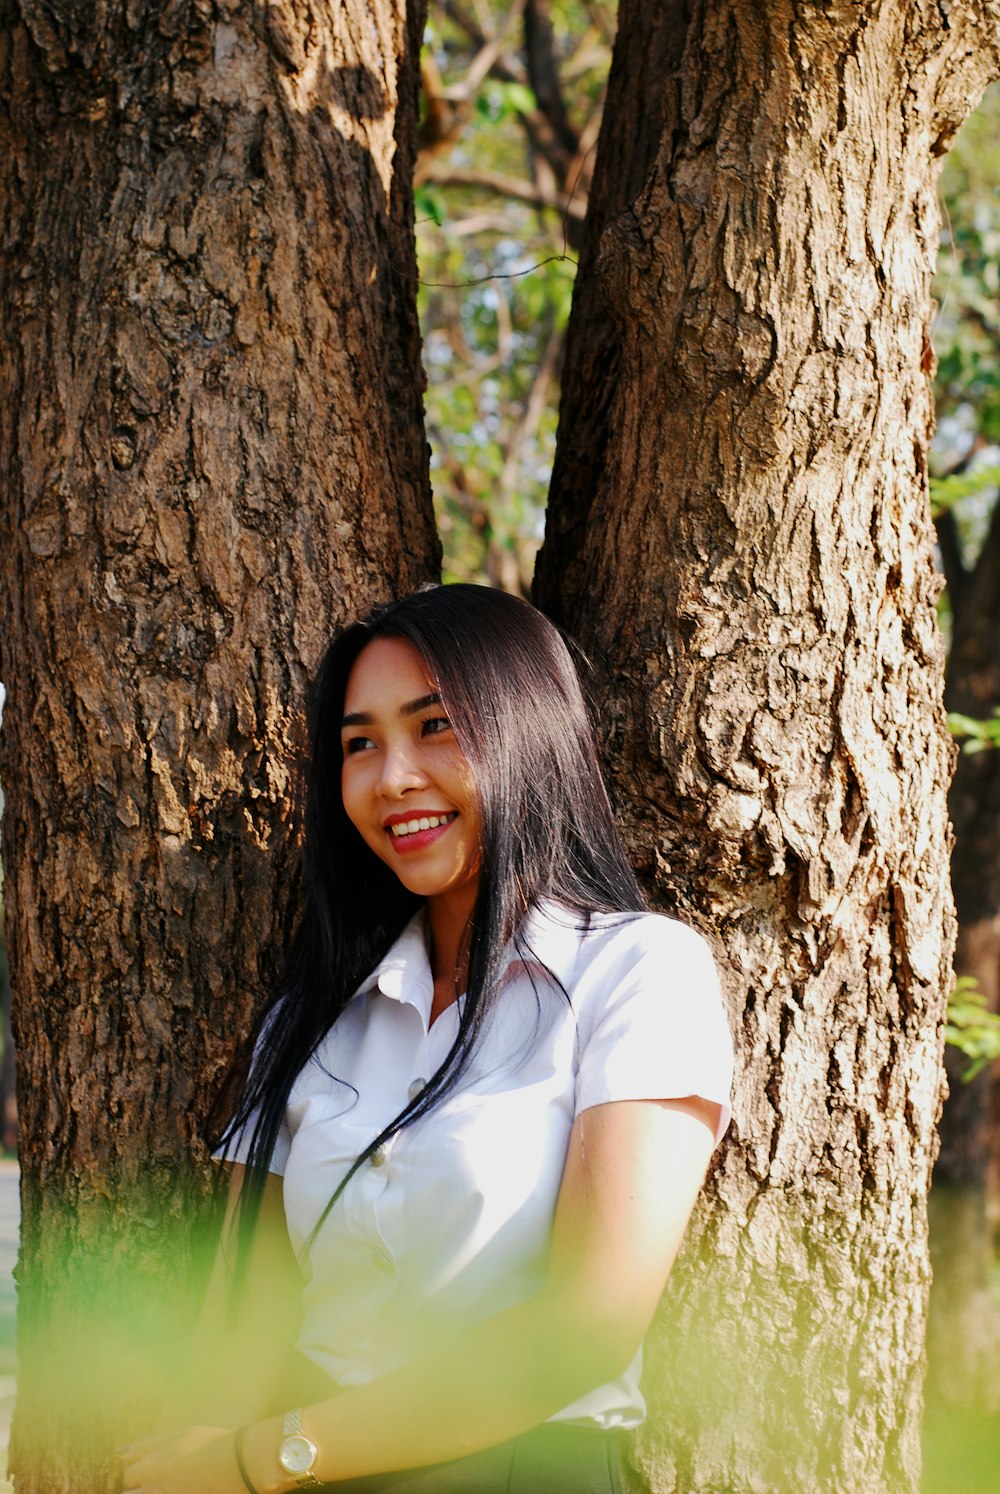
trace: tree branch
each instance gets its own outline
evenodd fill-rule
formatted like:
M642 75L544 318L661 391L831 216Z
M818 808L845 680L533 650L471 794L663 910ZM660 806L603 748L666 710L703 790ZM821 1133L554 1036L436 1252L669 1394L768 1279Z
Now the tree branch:
M500 173L454 167L442 162L429 161L425 163L420 161L415 172L415 180L419 183L432 181L440 185L463 186L493 192L512 200L521 201L536 207L552 209L562 215L582 221L586 214L586 195L576 190L572 198L557 190L548 189L540 183L533 183Z
M549 383L555 374L564 339L564 329L556 328L550 335L522 414L513 431L509 441L498 485L501 512L515 493L522 448L526 440L535 435L546 405Z
M524 11L524 43L530 84L539 107L550 123L553 133L571 159L575 158L579 145L579 135L570 122L564 102L555 53L553 32L549 12L549 0L526 0Z
M477 92L483 80L491 70L498 71L496 66L507 45L508 34L524 9L527 0L514 0L499 29L491 38L485 38L480 31L474 38L468 28L472 23L465 20L458 22L478 44L478 51L469 64L461 82L444 88L444 96L452 100L467 100ZM504 73L509 77L513 76L508 59L505 59Z
M446 15L467 37L480 50L486 47L490 41L474 18L470 16L456 0L442 0L442 7ZM525 83L526 78L522 70L513 66L512 59L498 56L493 60L492 69L494 75L502 81Z

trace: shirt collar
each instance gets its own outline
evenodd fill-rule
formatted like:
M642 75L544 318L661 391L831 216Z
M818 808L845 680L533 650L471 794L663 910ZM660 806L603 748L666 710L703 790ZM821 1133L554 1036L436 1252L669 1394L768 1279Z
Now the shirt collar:
M583 920L579 913L551 899L543 899L529 912L521 931L508 950L507 979L522 969L548 973L564 988L568 987L579 952ZM393 999L424 1007L433 996L433 978L427 950L425 910L419 909L386 954L361 985L356 994L363 995L376 990Z
M390 998L422 1006L428 1005L433 995L433 978L427 950L425 915L422 907L408 923L386 954L360 986L356 994L360 996L376 989Z

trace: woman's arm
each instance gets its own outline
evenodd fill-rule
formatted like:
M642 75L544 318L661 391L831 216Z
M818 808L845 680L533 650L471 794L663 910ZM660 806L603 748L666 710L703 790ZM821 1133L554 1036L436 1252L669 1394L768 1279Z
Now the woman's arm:
M329 1482L458 1458L528 1430L627 1368L652 1318L710 1159L718 1107L700 1099L621 1102L598 1105L580 1115L574 1124L555 1217L547 1281L540 1295L473 1326L384 1378L304 1408L303 1427L319 1448L315 1475ZM231 1439L218 1438L193 1452L149 1448L130 1466L125 1487L159 1489L158 1477L170 1466L170 1487L191 1494L238 1494L244 1488L235 1468ZM282 1419L273 1418L248 1426L243 1441L244 1464L258 1494L282 1494L296 1485L277 1463Z
M244 1172L242 1165L232 1164L227 1211L202 1309L184 1367L183 1379L164 1408L159 1425L165 1430L194 1422L232 1428L264 1416L274 1409L275 1399L301 1319L302 1276L288 1237L283 1204L281 1176L268 1173L243 1280L234 1301L233 1290L236 1243L235 1211Z

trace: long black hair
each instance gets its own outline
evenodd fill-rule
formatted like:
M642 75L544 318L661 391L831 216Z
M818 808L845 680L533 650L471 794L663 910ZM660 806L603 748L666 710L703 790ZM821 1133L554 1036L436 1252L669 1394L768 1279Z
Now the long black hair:
M288 953L276 999L257 1030L251 1077L222 1144L243 1133L250 1139L238 1230L241 1256L249 1244L270 1160L293 1082L339 1015L422 903L369 848L347 817L341 797L341 730L348 677L360 653L375 637L405 638L419 651L469 766L481 824L480 870L477 896L468 932L468 975L455 1042L439 1070L356 1160L313 1231L314 1235L357 1168L400 1128L439 1104L461 1078L498 990L509 956L531 908L545 896L583 914L640 911L645 905L619 836L597 758L588 711L570 649L555 626L527 602L488 587L457 584L429 587L376 609L335 636L319 667L309 701L310 750L304 807L306 908Z

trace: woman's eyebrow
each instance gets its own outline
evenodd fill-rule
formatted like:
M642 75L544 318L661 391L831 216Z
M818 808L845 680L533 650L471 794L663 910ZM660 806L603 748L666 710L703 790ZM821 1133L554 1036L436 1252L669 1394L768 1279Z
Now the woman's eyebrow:
M440 704L440 695L436 692L431 692L404 705L401 709L401 714L405 716L413 715L430 706Z
M400 714L404 716L411 716L431 706L440 704L440 697L437 692L433 692L406 703L400 709ZM374 717L368 712L353 712L345 715L342 720L342 728L373 725Z

